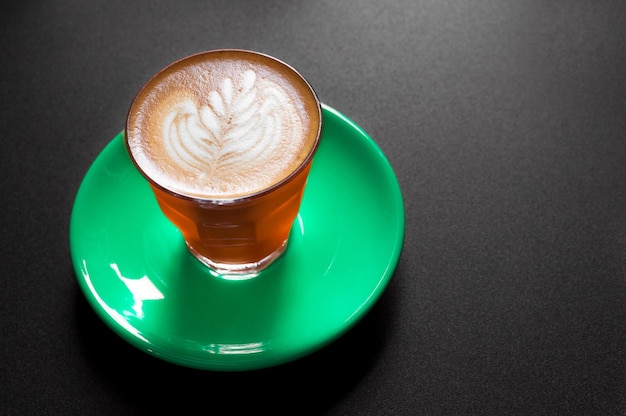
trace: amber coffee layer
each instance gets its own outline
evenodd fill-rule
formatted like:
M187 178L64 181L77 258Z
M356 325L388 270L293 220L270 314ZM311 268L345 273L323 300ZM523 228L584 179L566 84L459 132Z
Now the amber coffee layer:
M214 199L235 198L260 192L291 175L313 151L318 135L319 125L317 100L310 86L288 65L264 55L242 51L228 50L198 54L175 63L167 67L148 82L137 96L131 107L127 125L128 145L137 165L150 180L168 190L193 197Z

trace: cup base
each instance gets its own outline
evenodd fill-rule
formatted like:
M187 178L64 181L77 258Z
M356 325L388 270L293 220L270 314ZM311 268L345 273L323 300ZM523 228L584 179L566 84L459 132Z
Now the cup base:
M187 248L196 259L216 273L230 280L243 280L255 277L283 254L286 249L288 240L286 239L276 250L259 261L247 263L223 263L214 261L201 254L197 251L191 245L187 244Z

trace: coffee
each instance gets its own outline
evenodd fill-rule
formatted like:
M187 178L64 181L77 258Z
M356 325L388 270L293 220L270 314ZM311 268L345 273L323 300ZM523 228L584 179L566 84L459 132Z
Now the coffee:
M313 157L319 145L322 123L321 106L314 91L305 79L290 66L274 58L254 52L239 50L217 50L193 55L175 62L162 70L147 82L134 99L129 110L126 125L126 144L133 162L148 181L163 213L181 232L190 252L199 260L220 274L255 274L270 264L285 251L291 228L299 209Z
M127 125L128 144L138 167L157 184L167 189L187 196L212 199L229 199L257 193L274 185L290 175L310 153L316 142L319 126L316 99L312 96L310 86L288 66L266 56L238 51L218 51L210 54L199 54L171 65L151 80L136 98Z

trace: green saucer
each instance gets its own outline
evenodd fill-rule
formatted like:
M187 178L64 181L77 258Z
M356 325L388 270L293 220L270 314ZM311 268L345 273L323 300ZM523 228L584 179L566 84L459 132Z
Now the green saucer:
M179 365L206 370L237 371L264 368L294 360L321 348L341 336L368 312L387 286L399 259L404 235L404 207L398 182L388 161L372 139L356 124L332 108L323 105L324 131L318 152L315 157L299 215L294 223L286 253L257 277L247 280L230 280L212 273L189 253L178 230L163 216L147 183L135 169L125 151L122 132L108 144L89 169L77 193L70 221L70 246L72 260L81 289L94 310L113 331L131 344L149 354Z

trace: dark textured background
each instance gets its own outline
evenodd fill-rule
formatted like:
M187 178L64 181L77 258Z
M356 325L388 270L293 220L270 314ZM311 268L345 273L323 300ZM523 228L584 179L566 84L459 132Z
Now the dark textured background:
M369 415L625 415L626 409L626 5L623 1L543 0L451 0L213 1L26 0L3 2L0 8L0 196L0 280L0 415L139 415L175 407L197 409L198 414L275 412L280 414ZM99 152L122 129L129 102L146 79L169 62L200 50L233 47L269 53L295 66L313 84L322 101L349 116L372 136L386 155L400 182L406 209L406 238L396 273L378 304L353 330L328 347L301 360L275 368L247 373L213 373L180 368L153 358L122 341L100 321L80 293L70 261L68 231L72 202L83 176Z

